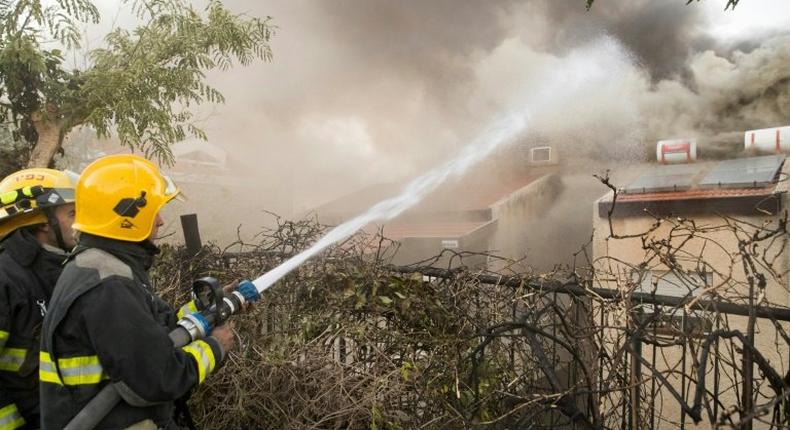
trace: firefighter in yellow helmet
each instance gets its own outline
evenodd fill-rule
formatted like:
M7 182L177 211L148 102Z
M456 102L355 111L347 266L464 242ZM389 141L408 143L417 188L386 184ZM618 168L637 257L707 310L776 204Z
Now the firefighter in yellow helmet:
M175 327L178 315L154 293L147 273L158 250L153 242L162 223L159 213L163 206L178 195L179 189L149 161L135 155L117 155L100 158L87 167L81 175L76 188L77 213L74 227L79 233L79 242L57 283L43 327L40 369L43 429L62 429L106 384L113 384L123 399L98 425L97 429L151 428L178 428L172 419L175 402L204 380L222 361L233 344L232 327L226 325L215 328L210 336L181 348L175 348L167 333Z
M74 191L75 175L55 170L42 168L23 170L12 174L0 181L0 429L39 428L38 358L39 354L39 335L46 308L68 252L75 246L75 240L71 226L74 220Z

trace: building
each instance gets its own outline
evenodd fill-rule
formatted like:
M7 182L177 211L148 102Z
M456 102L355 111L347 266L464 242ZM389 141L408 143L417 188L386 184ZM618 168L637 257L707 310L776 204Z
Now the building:
M175 159L174 165L164 168L165 173L171 176L186 196L185 200L165 207L165 232L180 232L179 215L197 213L202 239L224 246L240 239L252 237L265 226L272 226L275 219L274 214L289 218L292 214L292 191L290 182L279 178L266 178L265 173L248 165L246 161L233 156L221 147L210 142L193 139L174 144L171 148ZM181 237L173 237L177 242Z
M365 229L372 234L380 230L385 237L397 241L400 247L393 260L394 264L405 265L418 263L446 267L462 264L468 267L483 268L490 264L484 253L494 252L505 257L519 259L525 254L524 244L517 239L515 228L524 224L525 219L538 217L550 208L563 189L556 152L549 147L536 147L520 151L529 157L518 165L505 168L495 159L473 169L461 178L442 185L414 207L398 217L382 225L370 225ZM398 194L405 184L378 184L342 197L313 209L323 224L337 225L362 213L381 200ZM466 253L462 262L457 253ZM442 259L433 259L442 253Z
M626 184L596 201L593 210L593 253L597 287L618 289L625 294L632 291L693 299L719 300L749 305L749 283L738 241L749 240L749 232L777 228L788 208L787 196L790 167L783 154L778 153L720 161L692 162L680 164L634 166L615 173L617 184ZM633 312L608 313L609 317L634 327L641 318L659 315L645 330L653 343L638 343L639 352L690 405L696 384L696 360L705 337L714 330L725 328L746 332L748 317L720 314L712 310L698 311L681 308L664 308L632 302ZM632 382L643 390L638 396L632 392L632 398L641 398L646 413L641 424L651 428L672 428L694 425L667 388L658 382L649 369L633 364ZM776 240L761 242L758 249L748 249L770 260L772 270L758 262L757 271L767 276L767 285L752 295L754 300L777 307L790 307L790 291L787 278L782 276L790 267L790 258L785 251L786 235ZM726 406L739 404L739 379L711 359L705 377L706 388L711 390L711 412L719 416ZM788 368L787 353L790 346L779 340L779 334L771 320L757 319L755 346L778 372L784 376ZM611 352L630 341L623 331L609 330L601 347ZM755 389L757 404L772 396L764 383ZM741 358L738 350L723 340L714 345ZM768 428L767 424L755 420L753 428ZM693 428L710 428L706 416L704 422ZM761 377L755 366L755 380Z

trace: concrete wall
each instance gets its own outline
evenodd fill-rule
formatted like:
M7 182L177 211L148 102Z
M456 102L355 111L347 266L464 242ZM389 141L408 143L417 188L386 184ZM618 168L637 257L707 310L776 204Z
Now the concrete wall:
M485 253L491 248L491 239L497 226L497 221L492 221L462 236L448 237L408 237L400 240L400 247L392 262L396 265L410 265L423 260L430 259L442 253L448 241L457 243L457 248L449 248L441 258L432 263L433 267L452 268L462 265L474 269L484 268L487 262L484 256L468 256L461 259L455 256L455 252Z
M529 250L534 248L534 244L527 239L530 233L530 221L543 216L553 204L558 195L562 192L563 185L559 176L555 174L548 174L531 183L502 200L495 203L491 206L493 219L498 220L498 227L492 242L492 249L498 255L512 259L520 259L527 255ZM495 262L491 270L499 269Z
M683 228L672 232L676 220L663 220L659 227L645 236L649 239L665 240L674 247L682 245L683 252L676 253L678 267L692 271L698 270L703 261L708 265L705 270L712 272L712 289L705 298L712 299L714 292L726 297L747 296L748 289L741 259L738 253L738 239L726 225L733 221L723 218L728 214L700 213L689 217L695 221L698 231L691 238ZM593 251L598 286L604 288L635 289L632 272L639 263L647 263L644 269L656 271L668 270L666 266L652 256L656 254L644 248L642 238L611 239L608 217L600 215L596 204L593 211L594 232ZM679 346L658 347L655 352L656 367L679 392L694 393L695 383L681 380L684 363L687 375L696 375L690 371L699 355L699 349L685 351ZM772 322L758 318L754 345L783 377L788 370L788 345L779 336ZM680 421L681 409L667 389L660 389L654 397L662 411L660 419L656 422L657 428L674 428ZM611 226L615 235L631 235L648 232L657 220L649 216L613 217ZM764 293L765 298L774 306L790 306L790 286L786 277L778 280L771 278ZM790 267L785 236L774 242L761 244L759 252L778 256L773 264L780 273L785 273ZM740 392L740 385L722 373L719 390L733 386L718 398L726 406L737 404L736 392ZM751 216L736 217L755 226L776 227L780 217L760 214ZM604 347L611 351L617 350L625 340L620 332L612 330L606 332ZM748 317L726 316L729 328L746 332ZM608 324L621 327L629 317L624 313L610 312ZM649 362L653 360L654 348L644 344L642 354ZM706 380L707 387L712 388L714 381L714 369L710 365ZM732 351L736 366L740 367L741 354L737 351ZM787 192L787 183L779 183L777 192ZM754 428L769 428L766 424L755 421ZM644 368L641 377L649 381L651 376ZM757 380L762 378L755 365L754 375ZM709 424L703 423L693 428L710 428ZM787 202L783 201L782 213L788 208ZM692 421L686 416L685 425L691 425ZM771 393L770 388L764 387L761 392ZM790 325L782 323L784 330L790 329ZM672 336L667 334L666 340L671 342ZM759 398L757 403L764 402L766 398ZM612 199L610 194L601 199ZM643 386L650 389L650 382ZM745 299L737 302L746 304Z
M438 255L443 249L442 240L457 240L459 246L454 251L478 252L482 253L491 252L503 257L515 259L523 257L530 248L534 248L535 243L525 239L530 231L531 221L541 218L547 213L563 190L563 182L557 174L546 174L488 207L476 212L485 213L492 221L484 226L462 236L454 237L414 237L400 240L401 246L394 260L394 264L408 264ZM485 257L466 257L463 262L465 266L473 268L482 268L488 265L490 269L498 269L498 261L488 262ZM451 254L447 254L449 258L443 258L435 263L435 267L447 267L456 266L462 262L456 258L451 260ZM466 212L459 212L454 216L459 217L469 216ZM441 214L442 219L448 219L453 213ZM419 219L418 215L413 215L414 219Z

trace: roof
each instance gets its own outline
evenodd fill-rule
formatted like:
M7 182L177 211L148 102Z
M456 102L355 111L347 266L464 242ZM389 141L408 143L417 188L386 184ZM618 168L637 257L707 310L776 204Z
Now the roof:
M496 204L506 201L534 182L554 172L557 168L549 167L542 168L532 167L527 170L506 175L493 169L478 168L459 178L442 184L413 207L394 219L384 224L383 233L385 237L399 241L406 239L423 239L472 240L479 235L489 235L497 223L492 209ZM398 195L405 187L406 183L385 183L373 185L331 201L314 209L320 220L332 224L338 224L361 213L382 200ZM381 225L371 224L364 229L371 233L377 232Z
M545 175L544 173L530 173L504 178L498 177L490 172L482 174L472 175L441 186L415 207L414 212L470 211L475 211L489 208L493 204L509 196Z
M634 194L618 194L618 202L637 202L660 201L710 199L735 198L753 196L767 196L773 194L776 184L762 188L736 188L704 189L694 189L681 191Z
M311 210L324 220L333 223L338 223L353 216L358 215L382 200L389 197L397 194L402 188L402 184L388 183L381 183L372 185L340 197L323 204Z
M461 221L485 221L491 219L491 206L546 175L547 172L532 168L533 171L504 178L498 177L490 171L479 171L456 180L441 185L415 206L399 218L412 218ZM399 194L407 184L403 183L385 183L370 186L319 206L313 210L320 218L333 222L340 222L361 213L382 200Z
M638 170L643 173L624 190L618 190L616 209L612 214L621 216L636 215L644 215L646 211L656 214L681 214L713 212L746 215L777 213L781 205L780 178L788 169L783 156L750 157L740 159L698 163L690 165L675 165L642 167ZM740 179L753 177L754 169L732 170L732 166L740 164L746 166L763 163L771 159L775 160L775 171L769 175L771 180L760 182ZM612 206L612 192L598 200L599 216L607 216ZM719 183L714 185L707 178L723 171L729 175L730 184ZM653 191L639 189L643 183L656 179ZM679 186L666 186L676 180Z
M201 163L207 163L223 165L227 162L227 154L225 150L211 143L204 141L195 139L191 139L176 143L171 146L171 150L177 161L187 161Z

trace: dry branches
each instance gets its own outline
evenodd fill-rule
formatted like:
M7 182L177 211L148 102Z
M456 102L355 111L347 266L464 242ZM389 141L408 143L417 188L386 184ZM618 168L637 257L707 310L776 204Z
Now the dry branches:
M195 393L191 401L198 423L205 428L374 429L517 428L605 428L679 426L684 420L736 425L741 421L764 420L787 424L786 366L779 361L789 346L781 321L756 317L773 315L767 294L750 303L745 288L751 281L738 275L738 265L744 260L757 290L764 289L785 270L778 264L784 225L760 226L723 218L720 225L701 225L689 219L655 219L659 227L634 238L645 254L640 265L605 257L587 264L597 269L590 280L573 273L535 274L474 272L454 263L452 270L422 267L394 268L388 264L398 246L379 235L358 234L308 262L269 291L253 313L236 319L240 344L223 369ZM254 241L223 250L207 247L194 258L177 249L166 249L155 271L159 291L173 302L181 302L192 279L209 275L225 280L256 277L314 241L325 229L310 219L281 222L277 228L261 232ZM674 305L645 305L657 292L645 290L634 272L645 273L660 267L699 296L694 309L683 307L696 297L679 298ZM738 329L751 319L763 335L775 331L774 344L756 343ZM708 249L726 250L732 267L721 267L704 260ZM751 317L723 314L717 306L736 305L754 308ZM759 371L749 378L743 367L743 350L750 351ZM756 408L746 408L743 401L744 376L752 387ZM722 232L740 239L738 248L722 243ZM708 271L716 269L716 283L709 285ZM451 258L461 262L469 255L456 252Z

